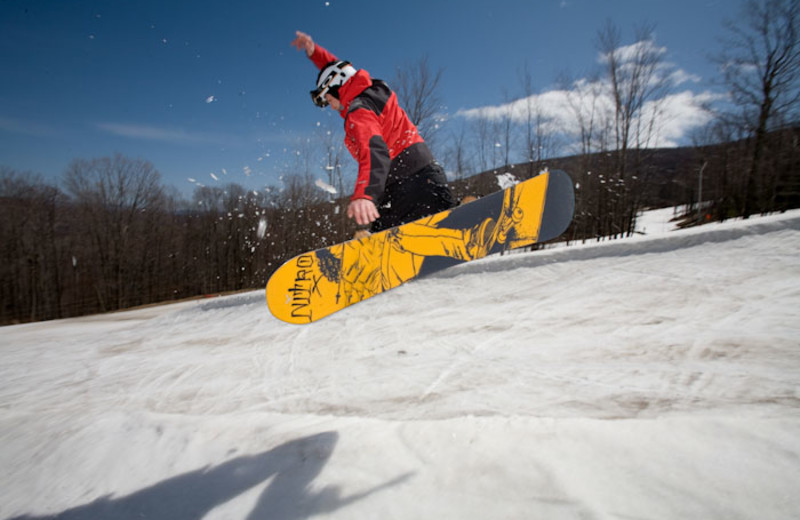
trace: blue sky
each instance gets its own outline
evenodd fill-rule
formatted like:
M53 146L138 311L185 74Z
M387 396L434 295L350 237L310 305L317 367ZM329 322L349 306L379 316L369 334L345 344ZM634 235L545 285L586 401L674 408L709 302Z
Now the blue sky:
M533 76L535 90L544 103L563 72L581 79L597 66L596 35L608 18L622 30L624 44L634 44L634 27L646 21L655 25L656 44L664 49L664 59L693 80L681 84L677 90L698 95L712 91L716 75L707 55L718 50L724 17L734 17L739 3L728 0L491 0L378 2L349 0L174 1L166 0L1 0L0 5L0 58L4 72L0 87L0 165L37 173L56 182L71 161L120 154L153 162L166 183L188 197L196 185L235 182L252 189L281 184L279 177L291 171L299 148L324 149L319 135L342 124L337 114L313 106L308 95L317 73L311 62L289 45L296 29L306 31L325 47L376 77L392 79L398 66L415 62L426 53L433 69L442 68L442 113L453 123L481 108L498 107L522 95L518 73L527 64ZM688 128L679 128L671 142L678 143ZM322 163L313 166L324 176Z

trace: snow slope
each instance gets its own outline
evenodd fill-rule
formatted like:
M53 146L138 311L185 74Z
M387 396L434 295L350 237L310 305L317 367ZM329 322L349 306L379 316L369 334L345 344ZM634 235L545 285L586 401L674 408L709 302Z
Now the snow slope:
M76 319L9 327L0 331L0 518L127 519L287 519L306 518L387 519L635 519L790 519L800 514L800 211L683 231L668 231L665 213L651 217L639 238L489 258L412 283L309 326L287 326L268 315L262 292Z

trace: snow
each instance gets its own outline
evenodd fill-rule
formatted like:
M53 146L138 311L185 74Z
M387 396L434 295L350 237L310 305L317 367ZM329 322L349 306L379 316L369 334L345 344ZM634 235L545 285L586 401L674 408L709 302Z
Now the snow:
M322 190L330 194L334 195L338 194L336 188L321 179L316 179L315 185Z
M517 184L519 181L514 175L509 172L507 172L497 175L496 176L496 180L500 189L504 190Z
M262 291L68 320L3 327L0 352L0 518L134 519L376 518L717 519L784 519L800 517L800 219L800 211L673 232L664 212L646 216L635 238L495 257L460 266L404 286L308 326L286 325L269 316Z
M263 239L265 237L267 228L267 222L266 217L262 216L259 220L259 222L257 228L257 236L259 239Z

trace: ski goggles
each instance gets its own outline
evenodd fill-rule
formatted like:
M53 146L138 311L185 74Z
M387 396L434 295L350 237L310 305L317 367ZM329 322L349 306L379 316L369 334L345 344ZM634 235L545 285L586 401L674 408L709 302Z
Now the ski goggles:
M325 94L329 93L334 96L338 98L338 87L330 87L328 86L332 80L331 77L324 85L313 90L310 93L313 103L317 106L321 108L328 106L328 102L325 98Z

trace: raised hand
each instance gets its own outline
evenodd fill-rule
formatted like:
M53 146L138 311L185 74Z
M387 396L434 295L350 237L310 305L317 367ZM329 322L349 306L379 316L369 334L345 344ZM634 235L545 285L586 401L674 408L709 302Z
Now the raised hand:
M296 35L295 39L291 43L291 45L296 47L299 50L305 50L308 56L310 56L314 53L315 46L314 42L311 36L307 34L300 31L296 31Z

